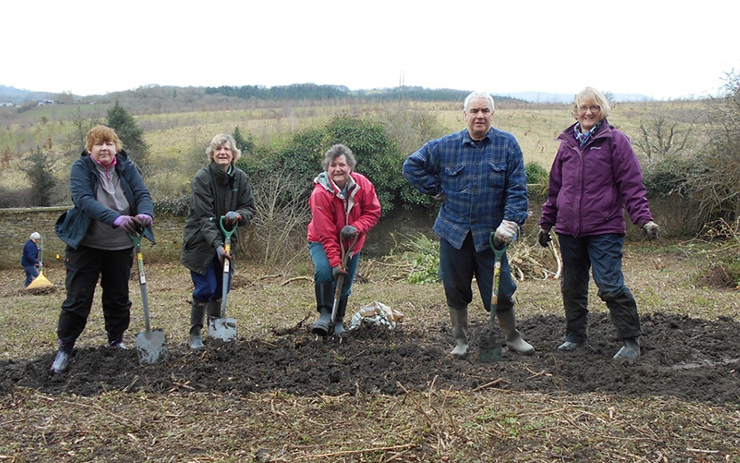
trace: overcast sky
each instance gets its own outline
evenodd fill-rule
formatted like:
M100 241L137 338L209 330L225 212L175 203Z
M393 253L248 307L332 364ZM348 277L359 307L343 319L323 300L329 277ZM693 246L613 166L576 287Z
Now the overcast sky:
M613 93L635 93L658 99L684 98L717 94L728 71L740 71L740 40L737 32L740 4L737 0L689 2L641 0L579 2L550 0L470 2L443 0L306 1L242 0L179 1L133 0L114 2L88 1L12 0L0 6L3 19L0 28L0 84L30 90L90 95L131 89L150 84L184 86L256 85L273 86L297 83L335 84L357 89L396 87L400 85L487 91L497 94L531 91L575 94L588 85Z

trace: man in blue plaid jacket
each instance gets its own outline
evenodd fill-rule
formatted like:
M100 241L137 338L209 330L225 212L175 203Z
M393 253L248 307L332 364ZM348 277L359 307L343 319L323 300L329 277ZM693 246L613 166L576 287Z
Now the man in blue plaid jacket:
M472 299L472 280L475 275L484 307L490 313L490 328L494 331L496 320L503 332L509 349L520 354L533 354L534 348L524 340L516 327L513 296L516 289L506 255L502 256L498 301L495 310L491 313L492 286L495 255L490 246L489 236L494 233L494 246L499 249L513 242L528 215L528 195L522 151L514 136L490 126L494 110L494 99L486 92L472 92L464 101L464 117L467 124L466 129L429 142L407 158L403 166L403 175L412 186L442 203L433 229L440 236L440 268L456 346L450 354L463 357L468 352L468 306Z

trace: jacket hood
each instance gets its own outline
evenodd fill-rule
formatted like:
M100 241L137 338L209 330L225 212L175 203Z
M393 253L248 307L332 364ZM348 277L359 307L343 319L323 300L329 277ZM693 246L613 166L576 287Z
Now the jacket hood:
M320 185L328 192L343 199L342 192L336 184L331 180L326 172L322 172L314 179L314 183ZM355 188L357 184L352 176L352 173L349 174L346 189L348 192L352 192Z

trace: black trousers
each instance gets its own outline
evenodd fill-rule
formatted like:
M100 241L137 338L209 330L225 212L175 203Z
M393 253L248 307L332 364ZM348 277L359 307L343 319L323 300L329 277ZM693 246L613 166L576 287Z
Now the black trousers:
M129 298L129 282L133 260L133 248L116 251L109 251L80 246L76 249L67 246L65 262L66 272L66 288L67 296L62 306L57 329L58 338L65 344L74 343L84 329L93 303L96 286L99 278L102 289L102 303L106 332L115 335L125 332L129 328L131 302Z

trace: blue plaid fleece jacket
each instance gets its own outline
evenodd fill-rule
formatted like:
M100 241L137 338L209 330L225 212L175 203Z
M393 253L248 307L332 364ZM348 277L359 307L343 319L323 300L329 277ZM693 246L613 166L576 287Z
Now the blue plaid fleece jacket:
M444 192L446 199L442 204L433 229L441 238L447 240L455 249L460 249L467 234L471 230L477 253L490 248L489 237L504 219L522 225L528 215L528 196L525 170L521 148L513 135L491 127L486 137L476 145L470 137L467 129L429 142L407 158L403 166L403 173L408 182L422 193L433 196Z

